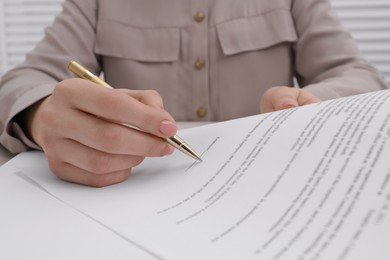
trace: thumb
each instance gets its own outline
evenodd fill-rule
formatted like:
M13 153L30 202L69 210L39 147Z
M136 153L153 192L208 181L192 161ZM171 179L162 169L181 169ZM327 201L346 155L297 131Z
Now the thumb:
M274 100L273 106L275 111L280 110L291 108L299 106L299 104L296 98L291 96L292 95L285 95L276 100Z
M299 106L298 100L299 94L299 90L294 88L286 87L273 87L265 92L261 99L260 108L262 113L270 112L284 109L291 108Z

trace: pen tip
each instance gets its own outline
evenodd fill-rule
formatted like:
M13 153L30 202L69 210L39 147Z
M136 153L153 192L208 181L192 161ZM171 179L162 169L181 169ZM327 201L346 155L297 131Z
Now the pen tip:
M198 156L197 161L203 162L203 160L199 157Z

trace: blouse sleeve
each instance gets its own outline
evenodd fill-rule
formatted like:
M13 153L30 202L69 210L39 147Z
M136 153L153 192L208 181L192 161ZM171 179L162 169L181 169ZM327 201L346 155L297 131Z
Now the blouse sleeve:
M16 120L18 114L25 109L43 98L51 94L54 87L58 82L67 78L75 76L67 70L67 64L71 59L75 59L86 65L92 71L99 74L100 70L99 59L95 54L93 50L95 39L95 28L96 24L97 0L85 0L81 1L67 0L63 5L63 10L56 18L52 26L46 29L44 38L38 44L27 56L25 61L15 68L4 74L0 83L0 143L12 153L16 153L24 151L30 148L37 149L38 147L25 136L20 126Z
M298 40L294 46L296 75L299 85L324 100L388 88L384 82L383 76L372 66L366 61L350 33L344 28L328 0L292 0L292 12L298 36Z

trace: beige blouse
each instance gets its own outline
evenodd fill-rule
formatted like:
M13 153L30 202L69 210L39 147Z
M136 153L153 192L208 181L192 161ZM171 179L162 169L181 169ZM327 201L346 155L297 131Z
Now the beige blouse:
M387 88L380 74L364 60L350 34L343 28L327 0L147 0L69 0L64 3L62 12L51 27L47 29L45 37L27 57L25 62L4 76L0 85L0 142L12 152L19 152L33 146L24 136L15 119L15 115L38 100L50 94L56 82L75 76L66 70L68 60L75 59L95 73L104 73L105 80L114 87L136 89L155 89L162 95L166 109L179 121L217 121L252 115L259 112L259 100L264 91L273 86L294 86L294 77L300 86L313 93L323 100Z

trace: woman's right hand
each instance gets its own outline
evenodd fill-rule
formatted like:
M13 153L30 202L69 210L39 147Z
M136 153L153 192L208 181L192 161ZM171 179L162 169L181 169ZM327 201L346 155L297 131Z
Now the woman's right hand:
M164 110L162 99L156 91L143 91L108 89L91 82L80 79L68 79L57 84L52 94L37 104L28 114L28 130L31 137L43 150L47 157L51 171L60 178L67 181L98 187L106 186L126 180L131 173L131 169L142 162L145 157L170 155L174 149L160 138L176 135L177 128L174 119ZM129 128L119 123L126 123L139 129Z

